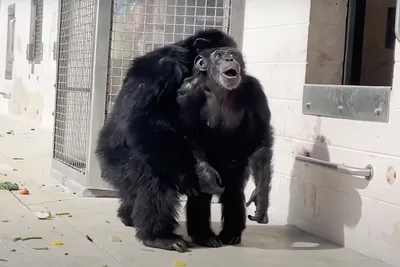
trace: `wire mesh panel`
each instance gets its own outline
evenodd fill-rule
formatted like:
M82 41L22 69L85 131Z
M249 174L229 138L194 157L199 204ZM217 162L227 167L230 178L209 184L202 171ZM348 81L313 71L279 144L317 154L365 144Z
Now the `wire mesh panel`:
M37 59L41 58L42 54L42 49L43 49L42 44L42 40L43 12L43 1L45 0L36 0L35 5L35 10L34 39L34 44L33 59Z
M56 100L54 142L54 158L69 167L83 173L86 173L86 166L90 109L91 88L92 82L93 47L95 0L62 0L60 11L60 24L57 74L56 95Z
M199 30L209 28L216 28L228 32L230 27L231 0L113 0L111 39L107 92L107 97L106 114L110 111L117 95L121 87L124 76L131 63L132 59L164 45L178 41L194 33Z

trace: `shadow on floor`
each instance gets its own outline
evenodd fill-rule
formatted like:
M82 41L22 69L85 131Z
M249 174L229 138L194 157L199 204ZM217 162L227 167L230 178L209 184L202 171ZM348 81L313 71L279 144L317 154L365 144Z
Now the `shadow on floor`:
M242 240L242 244L237 247L239 247L272 250L295 250L300 251L337 249L341 247L300 230L294 226L288 225L247 225L246 229L243 234ZM184 239L191 240L187 236L185 224L184 222L180 222L181 226L176 232L186 237ZM213 222L212 227L215 233L219 233L221 223ZM208 249L206 248L196 247L195 249Z

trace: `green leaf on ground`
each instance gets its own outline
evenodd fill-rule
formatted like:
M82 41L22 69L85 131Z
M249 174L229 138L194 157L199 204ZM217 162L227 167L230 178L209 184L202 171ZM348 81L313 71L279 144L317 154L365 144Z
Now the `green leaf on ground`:
M18 190L19 190L19 188L18 184L7 181L3 182L0 182L0 189L5 190L13 191Z

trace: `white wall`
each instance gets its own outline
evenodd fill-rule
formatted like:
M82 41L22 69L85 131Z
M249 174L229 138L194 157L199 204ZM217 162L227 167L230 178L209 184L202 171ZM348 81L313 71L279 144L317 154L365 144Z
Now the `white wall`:
M400 181L389 184L386 177L387 170L391 166L400 171L400 144L399 140L400 124L400 63L395 64L394 82L390 106L390 123L378 123L306 116L302 114L302 89L305 82L314 77L323 76L320 81L329 81L334 84L341 75L341 61L331 56L342 52L344 33L340 30L344 25L335 22L346 9L346 0L247 0L243 49L248 65L248 71L261 80L270 103L276 135L274 160L275 168L270 211L273 217L286 221L308 231L377 259L400 266ZM368 164L373 164L375 175L371 182L315 167L307 167L294 161L294 156L305 151L310 151L313 157L354 166L364 167ZM397 42L396 62L400 61L400 46Z
M0 23L0 94L0 113L20 115L42 123L45 127L52 127L53 123L54 100L55 92L56 62L53 58L53 42L56 41L57 25L58 1L50 0L44 0L43 31L42 35L43 49L43 60L39 65L35 65L35 69L34 74L31 74L31 67L26 58L26 47L29 42L30 19L31 13L31 0L1 0ZM16 5L15 10L16 14L15 47L13 80L4 80L6 51L8 6L15 3ZM4 94L11 95L10 98L3 98Z

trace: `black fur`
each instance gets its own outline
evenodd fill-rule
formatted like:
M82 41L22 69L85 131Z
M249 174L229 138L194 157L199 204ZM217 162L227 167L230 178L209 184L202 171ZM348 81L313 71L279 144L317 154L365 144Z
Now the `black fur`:
M223 58L224 62L218 66L212 55L216 49L210 49L199 54L205 60L200 64L203 69L199 71L195 71L192 77L186 79L183 85L178 91L178 102L180 106L180 117L186 134L195 141L205 154L208 161L220 174L225 190L221 195L223 228L217 237L210 228L210 205L211 195L205 194L188 197L187 208L187 229L194 242L202 246L217 247L223 244L233 245L241 243L241 237L246 224L246 217L244 188L249 176L249 169L252 169L257 191L255 195L257 211L255 216L249 218L261 223L268 223L268 217L269 195L272 170L271 164L273 140L273 130L270 124L270 112L267 99L261 85L257 79L245 73L245 66L241 53L236 50L236 56ZM232 90L223 89L224 81L218 80L222 64L240 66L240 84ZM219 51L226 51L224 55L230 55L232 49L224 48L218 48ZM224 84L235 84L232 78Z
M121 202L118 214L124 224L136 227L136 237L147 246L183 252L187 250L184 240L179 236L173 233L178 224L176 220L177 210L180 206L179 193L195 195L202 191L207 191L212 183L218 183L219 174L203 160L201 151L196 152L196 145L184 136L178 129L178 106L176 101L177 91L185 78L192 75L193 62L198 53L207 48L222 46L236 47L235 42L227 35L217 30L206 30L198 33L182 41L153 51L141 57L136 58L127 73L113 109L100 132L96 152L101 168L103 179L111 184L118 190Z

